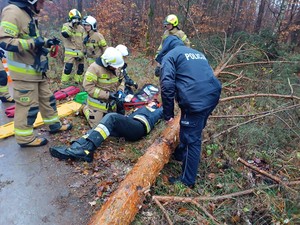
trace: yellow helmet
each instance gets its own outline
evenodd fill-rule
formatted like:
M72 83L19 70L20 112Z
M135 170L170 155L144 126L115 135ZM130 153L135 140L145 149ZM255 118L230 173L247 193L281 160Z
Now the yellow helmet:
M174 27L178 25L179 22L177 16L173 14L171 14L167 16L164 21L164 25L172 24Z
M69 16L69 21L73 21L71 20L76 19L79 21L81 20L81 13L76 9L72 9L71 11L70 9Z

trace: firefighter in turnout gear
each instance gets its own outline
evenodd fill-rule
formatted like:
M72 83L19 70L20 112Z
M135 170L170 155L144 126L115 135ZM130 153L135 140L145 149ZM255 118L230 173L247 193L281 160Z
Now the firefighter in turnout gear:
M97 58L95 62L90 65L87 70L84 77L83 86L85 90L88 93L87 104L83 109L83 112L87 120L92 128L98 125L105 113L115 111L117 110L117 104L123 99L124 83L120 78L116 72L116 70L124 65L124 61L122 56L120 52L113 47L108 47L104 52L102 56Z
M87 132L88 133L72 143L70 147L64 146L54 146L49 149L52 156L61 159L65 160L69 159L76 160L81 160L89 162L92 162L94 153L95 151L108 136L119 137L124 137L126 141L136 141L147 135L162 118L163 116L163 109L158 107L156 102L152 102L148 104L148 105L138 109L134 112L128 116L123 115L116 113L110 113L106 114L97 126L93 129Z
M45 124L49 125L50 133L54 133L65 130L71 129L71 124L62 125L57 114L56 101L52 92L50 91L48 82L46 78L46 72L48 68L48 63L47 58L48 48L57 43L57 39L45 39L40 35L35 17L44 6L44 0L9 0L9 4L2 10L2 19L0 29L0 47L7 51L8 65L11 77L13 81L14 91L13 95L16 103L16 107L14 119L14 128L16 141L22 147L32 147L41 146L47 144L47 139L34 136L33 126L39 110Z
M86 53L87 61L88 66L95 62L96 58L101 56L104 52L107 47L107 44L105 39L103 35L97 31L97 22L95 18L91 16L87 16L83 18L82 24L87 34L84 38L83 42L85 50L83 51Z
M161 42L156 52L155 59L160 52L162 48L162 44L165 39L170 35L174 35L178 37L178 38L182 40L185 46L190 47L190 41L185 33L178 27L179 21L177 16L173 14L169 14L165 19L163 23L166 29L163 34ZM155 69L155 74L158 78L160 74L160 65L159 63Z
M3 65L2 61L1 61L3 57L5 57L4 51L1 48L0 50L0 100L3 102L14 103L14 99L11 97L8 91L8 85L7 87L8 79L7 74Z
M69 19L67 23L63 24L62 31L61 30L62 39L65 50L64 55L65 53L64 62L64 70L61 78L61 82L66 84L73 78L76 83L81 84L83 80L84 64L83 42L83 38L85 35L85 31L81 24L81 16L80 12L76 9L72 9L69 13ZM77 71L75 75L71 74L73 69Z

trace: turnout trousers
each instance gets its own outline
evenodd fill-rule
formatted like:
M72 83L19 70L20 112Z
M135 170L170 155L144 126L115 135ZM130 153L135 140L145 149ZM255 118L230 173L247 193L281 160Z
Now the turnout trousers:
M56 104L56 100L52 92L50 91L48 82L45 80L34 82L28 82L15 80L13 81L14 89L14 94L16 105L14 120L15 137L18 144L25 144L29 143L35 139L35 136L33 130L33 125L37 117L39 110L45 124L49 125L50 131L58 130L61 126L57 112Z
M180 178L181 182L189 186L195 184L198 169L201 157L201 151L202 131L206 125L207 120L212 111L214 110L215 106L211 107L198 113L192 114L187 114L182 110L181 114L180 125L180 131L179 135L180 139L180 142L174 153L175 158L182 161L182 174Z

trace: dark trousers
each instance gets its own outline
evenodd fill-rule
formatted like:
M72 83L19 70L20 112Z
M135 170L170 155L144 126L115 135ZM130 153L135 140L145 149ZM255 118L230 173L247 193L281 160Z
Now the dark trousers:
M101 121L101 124L105 125L109 131L110 132L110 136L117 137L123 137L128 141L135 141L139 140L144 136L146 135L146 130L144 126L141 122L130 117L125 116L121 114L115 113L110 113L105 115Z
M214 110L215 106L212 107L195 114L187 114L182 111L181 115L180 124L180 131L179 135L180 139L180 143L174 152L175 158L181 160L183 164L182 165L182 169L181 182L189 186L195 184L198 168L200 162L201 156L201 151L202 131L206 125L207 120L212 111Z

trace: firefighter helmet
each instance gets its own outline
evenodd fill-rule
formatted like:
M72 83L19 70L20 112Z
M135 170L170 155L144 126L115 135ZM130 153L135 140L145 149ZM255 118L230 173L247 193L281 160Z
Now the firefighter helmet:
M82 24L85 25L90 25L92 29L92 30L96 30L97 28L97 22L95 18L91 16L85 16L82 21Z
M178 17L176 15L172 14L171 14L167 16L164 21L164 25L172 24L174 27L178 25L179 21L178 22Z
M72 9L71 11L70 9L69 16L69 21L71 21L75 19L77 19L79 22L81 19L81 13L76 9Z
M117 69L118 68L122 67L124 65L124 61L121 52L119 52L116 48L112 47L108 47L104 52L102 56L101 57L103 64L105 67L110 66Z
M116 46L116 49L120 51L123 57L128 56L129 55L128 48L124 45L120 44Z

